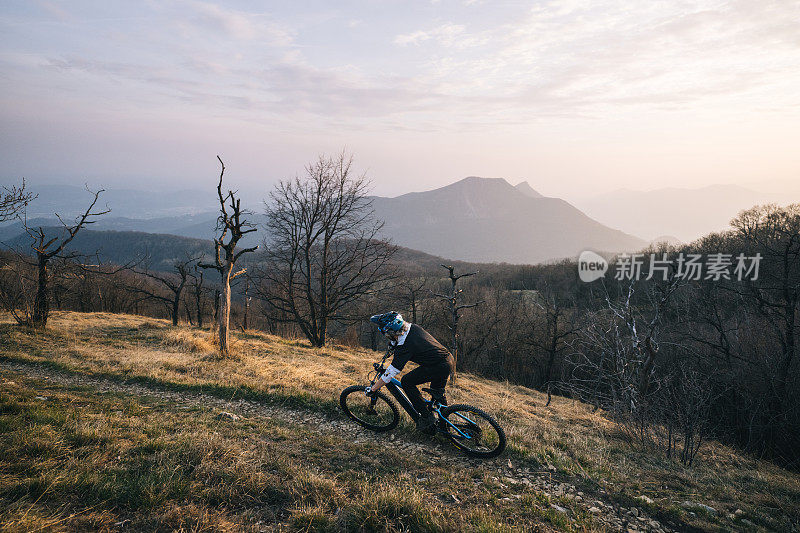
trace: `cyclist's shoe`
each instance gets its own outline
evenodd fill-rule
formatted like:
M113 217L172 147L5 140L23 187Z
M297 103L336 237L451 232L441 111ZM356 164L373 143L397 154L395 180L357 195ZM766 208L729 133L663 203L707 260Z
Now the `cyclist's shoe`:
M426 413L417 420L417 428L419 431L428 435L435 435L436 431L436 420L432 413Z

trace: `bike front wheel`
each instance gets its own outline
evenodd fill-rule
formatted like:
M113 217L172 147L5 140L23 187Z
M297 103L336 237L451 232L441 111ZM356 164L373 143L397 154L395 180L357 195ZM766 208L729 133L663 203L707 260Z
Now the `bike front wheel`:
M440 430L455 446L467 454L475 457L490 458L498 456L505 450L507 442L505 432L495 419L481 409L470 405L459 404L445 407L441 410Z
M381 391L375 393L369 397L365 396L365 386L356 385L344 389L340 396L340 405L347 416L365 428L380 432L391 430L398 425L400 418L399 410L395 403Z

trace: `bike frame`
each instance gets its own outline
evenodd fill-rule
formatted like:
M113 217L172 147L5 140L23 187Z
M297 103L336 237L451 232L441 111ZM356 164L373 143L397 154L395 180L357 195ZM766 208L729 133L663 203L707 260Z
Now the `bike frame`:
M415 408L403 390L400 380L393 378L390 382L385 385L387 389L412 418L415 422L419 420L420 414ZM463 432L446 418L441 415L441 410L438 406L433 408L433 411L439 415L439 420L443 421L454 429L463 439L472 439L472 437ZM455 413L461 418L470 423L476 425L473 421L459 413ZM432 401L425 400L429 405Z
M416 422L420 417L420 413L415 408L403 390L400 381L394 378L390 382L385 385L385 387L412 418Z

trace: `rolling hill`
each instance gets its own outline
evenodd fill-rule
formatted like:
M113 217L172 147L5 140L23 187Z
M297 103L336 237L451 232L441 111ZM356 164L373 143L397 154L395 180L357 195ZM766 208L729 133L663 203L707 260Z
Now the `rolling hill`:
M146 257L150 258L150 266L153 270L170 271L174 262L188 256L203 257L209 262L213 257L213 245L210 239L203 239L176 235L129 231L82 229L70 244L67 250L91 256L97 255L101 261L120 265ZM392 260L407 272L421 274L441 270L441 263L455 264L457 268L470 269L480 269L480 265L447 259L408 248L399 247ZM27 253L30 249L30 238L25 234L16 233L14 237L5 239L0 245L0 249L11 248ZM51 226L44 228L47 235L55 236L61 234L62 228ZM246 263L258 258L246 254L241 260Z
M157 234L168 234L194 238L209 239L213 237L217 214L213 212L178 215L164 217L148 218L133 218L112 216L111 214L98 218L90 229L97 231L130 231ZM0 241L6 242L24 231L22 224L15 221L0 227ZM28 223L30 227L57 227L61 224L54 216L29 218ZM68 217L67 222L72 222Z
M209 260L213 257L214 250L212 242L208 239L201 239L165 234L157 234L133 231L98 231L84 228L76 236L66 251L93 256L97 255L101 261L120 265L147 258L151 269L161 271L170 271L174 262L187 257L203 257ZM26 252L30 251L30 238L25 234L18 234L16 237L6 240L4 246ZM44 227L47 236L61 236L62 229L58 227Z

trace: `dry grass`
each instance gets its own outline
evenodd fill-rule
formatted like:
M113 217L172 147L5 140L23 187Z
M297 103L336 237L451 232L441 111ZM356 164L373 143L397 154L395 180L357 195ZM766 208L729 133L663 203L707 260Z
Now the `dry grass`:
M491 381L462 373L449 394L451 402L477 404L502 419L509 436L509 456L515 462L542 469L554 470L592 487L603 488L622 503L642 494L655 500L651 512L674 516L700 527L719 527L728 523L726 515L741 507L749 519L766 527L776 527L783 519L800 515L800 477L770 464L747 457L713 441L705 446L692 469L642 451L631 450L607 418L580 402L556 396L547 408L545 395L527 388ZM136 316L63 312L54 314L48 332L38 335L14 327L8 317L0 317L0 354L13 359L54 363L77 372L148 379L173 386L197 387L227 395L238 394L269 400L292 401L310 408L334 409L340 391L349 384L366 382L367 373L380 354L362 349L336 347L313 349L305 343L254 332L232 332L235 358L220 360L211 356L215 348L209 340L209 331L186 327L172 328L167 322ZM326 511L314 503L293 511L307 527L324 529ZM703 502L722 511L720 517L690 516L676 504L686 500Z
M528 500L513 508L499 499L503 493L493 483L474 483L476 469L448 469L374 441L358 442L331 433L320 435L301 421L289 423L253 416L234 422L216 417L215 409L200 406L189 409L165 398L108 393L89 387L68 387L0 370L0 443L6 453L0 458L0 528L4 531L83 531L88 530L183 531L510 531L515 519L534 531L576 530L559 516L548 524L545 497L538 507ZM441 500L443 494L459 494L459 506ZM490 470L479 473L483 482Z
M165 332L162 343L166 346L172 347L180 351L191 353L196 353L211 354L215 351L218 344L212 335L199 336L190 331L182 330L170 330Z

